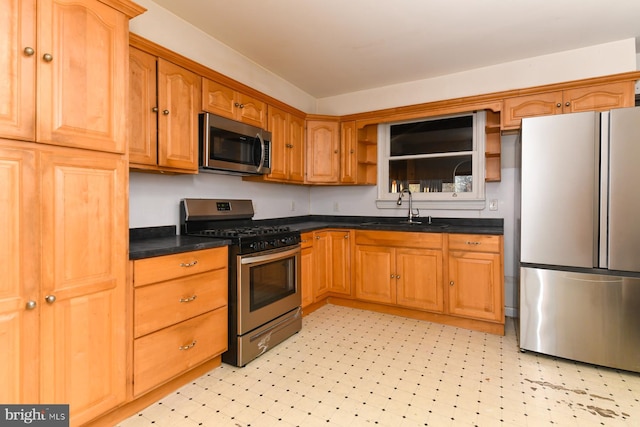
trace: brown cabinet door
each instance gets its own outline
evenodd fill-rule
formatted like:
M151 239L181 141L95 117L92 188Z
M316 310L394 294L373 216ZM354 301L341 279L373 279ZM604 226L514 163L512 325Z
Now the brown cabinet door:
M156 57L133 47L129 48L129 117L130 123L128 127L129 133L129 163L156 166L158 161L157 154L157 95Z
M305 148L304 119L290 114L289 117L289 148L288 146L289 157L288 161L289 167L288 180L292 182L304 183L305 173Z
M265 127L267 111L267 108L265 103L247 95L237 92L236 92L235 97L236 101L234 105L236 108L236 120L261 128Z
M41 306L41 402L70 404L72 425L80 425L123 402L125 398L126 374L125 292L127 261L127 165L124 156L63 148L42 149L41 159L42 229L41 247L42 251Z
M38 344L39 328L39 307L44 304L39 292L39 253L37 249L39 244L39 207L37 199L36 164L36 155L34 151L25 149L26 145L0 139L0 196L3 206L0 210L0 221L3 235L0 241L0 269L2 276L0 283L0 334L4 348L0 355L0 375L4 384L0 389L0 401L10 404L39 403L39 348Z
M302 248L300 261L301 267L301 294L302 298L301 305L303 308L313 303L315 299L314 296L314 252L312 247L308 247L306 248Z
M632 107L635 101L634 96L634 82L624 82L616 83L572 89L564 91L564 101L563 112L566 113L588 111L603 111L615 108Z
M0 137L12 138L35 141L35 71L39 53L36 45L35 14L35 0L0 0L0 41L0 74L4 83L0 86Z
M397 248L396 253L396 271L397 289L397 305L439 312L443 311L444 304L443 295L443 273L442 269L443 261L442 251L438 250L416 249Z
M50 0L38 2L37 55L37 141L64 146L119 153L125 153L127 137L126 125L127 109L123 108L127 103L128 55L128 19L124 14L97 0Z
M558 114L562 113L563 99L563 95L562 91L551 92L508 98L505 99L501 118L502 129L516 129L520 127L522 118L546 115Z
M355 298L366 301L395 304L396 300L395 259L395 249L386 247L363 245L356 245L355 250L355 259L354 261L356 270L355 279Z
M351 269L350 236L350 232L345 230L327 232L330 239L330 256L328 269L331 273L331 278L329 288L330 292L348 296L351 295L351 277L350 273Z
M340 159L339 123L332 121L314 121L307 121L306 149L307 155L306 166L307 164L307 172L306 181L313 183L337 183L339 179Z
M449 283L448 287L449 307L449 313L466 317L494 321L504 321L503 306L503 268L500 253L450 251L449 256Z
M201 77L185 69L160 58L158 64L158 165L172 168L176 168L196 172L198 168L198 115L200 111Z
M233 119L235 119L235 90L211 80L203 78L202 91L202 110L214 114Z
M330 288L331 279L333 274L330 261L331 253L331 244L330 235L326 232L313 232L314 268L314 288L313 293L315 302L323 298Z
M272 134L272 141L271 154L272 158L271 171L268 178L278 180L284 180L288 179L289 154L290 150L288 146L289 142L288 128L289 122L287 113L270 105L268 108L268 124L267 128Z
M341 150L340 181L342 183L356 183L357 163L357 155L356 150L357 144L356 125L355 121L349 121L347 122L342 122L340 130Z

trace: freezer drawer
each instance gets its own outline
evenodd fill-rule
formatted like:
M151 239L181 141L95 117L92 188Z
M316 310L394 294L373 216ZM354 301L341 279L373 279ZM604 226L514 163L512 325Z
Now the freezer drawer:
M608 367L640 372L640 304L640 278L591 274L523 267L521 271L520 308L520 348L546 354Z

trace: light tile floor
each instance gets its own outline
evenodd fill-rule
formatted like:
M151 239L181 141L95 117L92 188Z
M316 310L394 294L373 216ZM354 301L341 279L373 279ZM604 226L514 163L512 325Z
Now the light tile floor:
M519 352L514 324L509 320L505 337L384 314L336 306L328 305L304 318L302 331L241 369L224 364L121 423L121 427L157 426L186 427L205 426L230 427L399 426L640 426L640 375L536 354Z

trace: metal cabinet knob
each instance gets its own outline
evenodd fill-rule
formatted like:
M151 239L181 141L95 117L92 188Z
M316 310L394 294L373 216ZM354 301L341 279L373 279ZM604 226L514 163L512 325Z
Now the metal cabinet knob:
M390 274L392 275L390 276L392 279L396 277L395 276L394 274Z
M565 106L569 107L570 106L570 102L566 102L565 105Z
M339 150L334 150L334 154L335 152L337 155L338 151Z
M236 107L240 107L240 104L237 102L235 102L234 105Z
M53 56L50 54L48 53L43 55L43 60L47 62L51 62L53 60Z
M561 103L557 103L556 106L558 108L559 108L563 105Z
M31 310L35 309L37 305L36 301L31 300L27 302L25 307L27 310Z
M350 238L349 237L349 235L347 234L343 237L346 239Z
M152 112L156 112L156 114L159 110L158 107L153 107L152 110Z
M25 47L23 51L25 55L30 56L32 56L35 52L35 50L33 48L29 47Z
M244 104L239 104L239 108L244 108Z
M454 281L450 281L450 286L453 286L454 285Z
M56 301L56 297L53 295L48 295L45 297L45 301L50 304L54 303Z
M165 115L168 115L169 114L169 110L165 110L167 109L163 110L163 114Z

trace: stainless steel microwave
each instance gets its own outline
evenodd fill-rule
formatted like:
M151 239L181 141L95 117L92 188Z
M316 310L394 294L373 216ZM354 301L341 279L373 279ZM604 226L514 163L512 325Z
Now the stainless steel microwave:
M201 113L199 117L200 135L200 148L199 152L200 160L200 172L215 172L239 175L257 175L271 173L271 133L263 129L208 113Z

